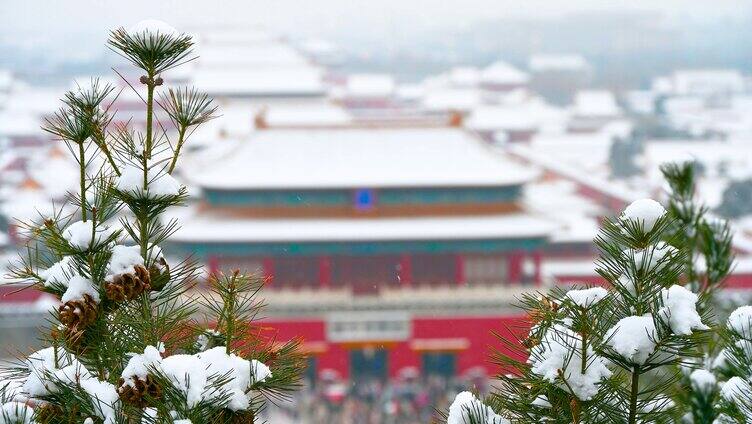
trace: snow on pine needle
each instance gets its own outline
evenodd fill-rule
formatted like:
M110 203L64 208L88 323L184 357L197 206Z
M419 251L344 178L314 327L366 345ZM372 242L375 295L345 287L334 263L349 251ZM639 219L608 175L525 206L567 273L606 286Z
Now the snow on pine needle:
M193 89L169 89L161 103L156 100L164 81L162 73L191 59L193 38L160 21L148 20L110 33L109 47L141 70L140 84L145 87L145 129L114 122L115 87L98 81L64 94L60 110L47 119L43 129L64 143L79 165L79 189L61 207L41 220L24 223L23 234L29 238L27 252L12 269L12 277L59 299L47 329L40 336L49 346L27 356L16 367L0 370L0 423L69 423L104 424L127 423L254 423L267 402L283 398L297 389L305 364L298 339L279 344L269 339L255 321L263 304L259 297L263 282L238 270L210 276L209 289L198 296L190 292L195 286L201 269L191 258L175 264L161 250L179 226L179 222L162 218L167 209L185 204L187 190L174 175L182 147L196 128L211 119L217 110L211 99ZM166 114L175 130L169 133L158 119Z
M631 424L672 422L679 410L673 389L680 379L679 365L696 365L703 357L702 348L708 341L712 322L704 302L706 294L694 292L686 286L686 250L681 248L673 230L676 223L670 211L653 199L641 199L627 206L619 216L605 221L595 242L601 253L595 267L606 284L588 287L555 287L548 292L522 295L520 302L529 319L528 327L521 326L517 331L527 335L517 341L500 339L508 353L494 353L493 362L501 368L496 389L482 401L493 413L512 423L546 422L561 423L593 423L622 422ZM715 383L700 371L693 378L695 388L705 390Z

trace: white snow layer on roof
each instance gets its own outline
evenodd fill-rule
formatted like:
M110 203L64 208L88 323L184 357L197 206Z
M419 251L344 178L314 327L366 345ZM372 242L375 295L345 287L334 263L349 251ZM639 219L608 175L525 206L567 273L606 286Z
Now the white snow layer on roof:
M307 67L270 68L226 69L198 69L194 77L194 84L199 90L213 95L260 96L305 95L323 95L324 91L322 80L322 74L320 69L306 66Z
M429 89L421 101L424 108L430 111L445 111L449 110L456 111L466 111L482 103L482 93L478 90L474 88L440 88L436 89Z
M462 66L452 68L449 72L449 79L452 85L459 87L471 87L475 86L479 83L481 76L481 71L474 67Z
M585 90L577 93L574 102L574 113L580 116L609 117L619 115L621 111L614 96L610 91L602 90Z
M723 177L717 174L719 170L736 178L744 178L752 173L749 169L749 164L752 159L752 144L747 140L732 139L726 141L714 140L706 141L684 140L646 142L643 155L648 172L652 179L660 179L660 166L666 162L695 161L701 162L705 167L705 171L707 176Z
M674 92L678 94L707 94L737 92L743 91L745 85L743 76L738 70L728 69L696 69L694 70L679 70L674 73L670 80Z
M196 49L200 56L197 63L193 84L199 89L213 95L254 95L261 96L299 94L308 95L323 95L322 70L311 64L306 57L289 44L261 31L211 31L200 36Z
M204 213L181 219L182 226L172 239L179 242L273 242L360 241L446 240L467 239L488 239L538 237L546 237L554 227L549 221L526 214L466 217L433 217L374 219L366 222L361 219L237 219L215 214Z
M254 133L249 140L243 141L224 158L222 167L213 167L189 177L193 183L206 188L232 189L353 188L469 186L494 186L517 185L529 181L538 173L492 152L481 141L462 130L449 128L423 129L341 129L265 130Z
M500 130L531 130L564 128L568 117L567 111L548 104L538 99L532 99L519 103L504 105L484 105L473 109L466 123L467 127L477 131Z
M0 111L0 137L5 136L12 137L41 135L40 125L41 121L34 116L28 113L22 113L7 111Z
M552 235L551 242L591 242L599 231L599 219L606 211L590 199L578 193L576 184L568 180L560 179L553 181L549 181L526 185L524 191L524 202L530 210L551 218L561 225Z
M33 87L23 84L14 84L7 97L5 107L6 111L17 113L29 113L33 116L37 116L48 113L54 112L59 106L59 101L60 95L65 89L65 87Z
M308 65L308 60L299 52L291 46L281 42L271 41L265 42L241 44L227 43L199 43L197 50L200 56L197 60L200 67L247 67L251 68L266 67L295 67Z
M531 157L544 163L559 166L575 166L578 172L585 178L589 179L593 177L593 172L605 169L608 163L608 157L612 142L612 137L608 134L600 133L574 134L536 134L528 145L523 147L530 152Z
M214 28L209 30L203 31L197 36L197 40L203 44L211 44L228 45L237 44L246 45L254 43L267 43L277 41L280 36L264 28Z
M395 82L392 76L387 74L353 74L348 77L346 87L347 95L355 97L388 97L395 91Z
M526 84L530 77L524 72L503 61L497 61L488 66L481 71L481 82L488 84L511 84L509 85Z
M301 104L299 105L276 105L272 106L266 111L265 116L266 123L270 126L303 125L315 126L348 124L353 121L351 115L344 109L338 106L321 104Z

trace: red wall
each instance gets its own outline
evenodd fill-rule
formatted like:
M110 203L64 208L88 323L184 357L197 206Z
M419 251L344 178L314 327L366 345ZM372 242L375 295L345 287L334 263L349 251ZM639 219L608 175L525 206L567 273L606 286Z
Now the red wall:
M524 326L524 321L521 316L494 316L492 317L466 317L436 318L424 317L414 318L412 322L412 339L432 339L465 338L469 343L468 349L457 352L457 370L460 374L474 367L484 367L490 376L498 372L489 362L489 356L492 348L502 350L502 343L490 332L494 331L511 339L512 333L508 327ZM283 342L298 336L303 338L306 342L326 342L326 351L317 355L318 361L318 370L326 368L336 369L345 379L349 374L349 350L340 343L328 343L325 338L325 322L318 320L293 320L265 321L264 326L272 329L271 333L276 335L278 341ZM395 376L403 367L421 367L421 359L420 352L412 350L409 340L383 346L388 349L388 368L390 376Z

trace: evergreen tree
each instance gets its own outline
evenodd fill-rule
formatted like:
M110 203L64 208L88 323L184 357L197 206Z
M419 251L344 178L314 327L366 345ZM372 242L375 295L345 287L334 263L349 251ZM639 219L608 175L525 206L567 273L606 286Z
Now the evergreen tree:
M694 166L684 164L664 167L663 171L672 188L668 211L655 201L644 198L629 205L618 218L607 220L595 242L601 253L595 268L608 284L604 287L553 288L550 292L526 295L521 298L521 306L527 313L532 327L512 329L528 336L515 340L500 339L511 354L495 353L492 361L503 370L495 391L482 402L469 393L458 396L446 417L449 424L502 422L517 423L543 422L560 423L711 423L721 410L715 376L706 368L715 344L709 324L714 324L713 296L731 267L732 260L730 232L726 224L706 217L706 208L694 203ZM749 369L737 370L743 380L749 377ZM698 258L704 259L703 267L698 267ZM729 335L727 344L737 340Z
M170 264L160 248L179 227L179 222L162 217L166 209L185 204L187 189L172 178L184 144L195 128L213 118L217 110L210 98L190 88L171 88L157 95L170 70L192 59L193 39L158 21L145 21L130 30L118 29L110 33L109 47L144 73L140 78L141 88L131 87L143 100L146 110L144 133L114 120L111 106L118 93L112 86L93 80L91 86L65 93L61 107L42 128L64 142L80 166L80 189L54 214L24 225L29 242L24 257L12 270L13 277L60 299L62 304L50 318L50 329L42 336L48 347L28 355L17 367L3 372L11 378L2 385L0 423L254 423L267 402L286 395L297 387L304 363L296 341L279 346L268 339L254 322L261 305L258 296L262 281L238 271L209 276L209 291L198 297L191 289L199 276L199 267L192 259ZM155 111L162 110L171 122L159 122Z
M714 423L721 424L747 424L752 422L752 350L752 306L741 306L731 313L721 334L723 339L722 347L712 363L712 368L715 374L708 373L706 391L713 404Z
M674 224L669 234L675 248L684 251L685 262L682 280L689 289L701 295L696 309L709 316L709 324L718 325L718 316L724 313L717 298L718 291L732 268L734 256L732 248L732 238L730 228L726 222L708 215L708 209L695 199L696 185L696 177L701 170L696 166L696 162L688 162L680 164L666 164L660 168L670 188L668 203L668 213ZM712 422L717 416L716 406L718 394L716 379L712 372L712 359L719 349L718 345L721 340L717 337L712 337L698 351L697 360L680 367L679 372L680 377L673 398L676 403L675 419L688 423Z

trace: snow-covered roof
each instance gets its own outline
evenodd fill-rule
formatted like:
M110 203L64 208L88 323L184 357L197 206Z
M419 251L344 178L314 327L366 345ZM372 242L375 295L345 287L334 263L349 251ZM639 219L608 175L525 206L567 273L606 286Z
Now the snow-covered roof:
M483 105L472 110L466 122L467 127L478 131L501 130L535 130L542 127L553 128L564 128L568 117L567 111L547 104L539 99L531 99L526 101L504 105Z
M612 117L620 114L621 111L612 92L604 90L585 90L577 93L574 102L574 113L579 116L590 117Z
M51 149L47 155L41 152L29 164L28 168L30 176L41 186L47 196L54 199L61 199L65 197L69 191L74 191L79 183L79 170L77 164L70 157L67 150L63 151L63 147L59 145L60 149L53 154Z
M37 116L28 112L6 111L0 110L0 137L7 136L29 136L42 135L42 130L40 129L41 121Z
M255 68L262 67L280 67L303 66L308 64L307 58L288 44L279 42L268 42L270 43L218 45L211 44L207 45L203 44L196 48L199 57L197 61L199 67L251 67Z
M472 87L477 86L481 79L481 72L478 68L466 66L452 68L449 72L449 79L452 85L459 87Z
M583 56L575 54L538 54L531 56L529 62L529 69L534 72L555 71L570 71L585 70L589 69L589 65Z
M552 235L551 240L555 242L591 242L598 233L599 225L598 217L608 213L596 203L577 192L577 186L574 182L563 179L544 181L526 185L523 198L527 209L547 217L561 225Z
M219 166L193 173L190 177L195 184L207 188L225 189L350 188L470 186L500 186L521 184L536 176L532 170L491 151L478 138L460 129L448 128L343 128L342 129L264 130L256 132L247 140L237 142L236 148L226 153Z
M645 190L636 190L621 186L600 176L593 172L587 167L583 158L591 158L592 150L585 145L581 146L582 150L571 155L574 160L562 160L562 155L567 152L571 152L572 147L562 143L562 147L554 150L543 149L529 145L513 144L508 145L507 149L516 156L520 157L566 178L610 196L628 203L641 198L650 197ZM607 151L604 155L607 159ZM584 140L584 138L576 137Z
M187 146L197 142L204 143L211 143L215 141L219 138L236 137L247 137L254 129L254 117L258 110L251 105L239 105L223 106L218 117L200 126L189 138Z
M531 153L537 157L550 159L562 164L574 165L584 172L589 173L595 170L604 169L608 163L608 156L612 141L612 135L602 132L595 133L538 134L532 138L528 146Z
M713 140L655 140L644 143L644 163L648 169L648 173L653 175L656 181L661 181L659 168L661 164L668 162L697 161L705 165L705 174L714 178L727 176L739 179L752 175L749 165L752 160L752 143L745 139L741 140L732 139L727 141ZM719 175L718 172L722 166L725 175Z
M305 40L299 44L300 48L307 53L316 56L323 55L327 55L339 52L339 47L334 43L325 39L317 38L311 38Z
M660 171L660 165L669 162L698 161L704 165L704 175L699 180L697 185L699 198L711 208L718 206L722 200L723 194L730 180L749 178L752 174L749 164L752 160L752 145L746 140L730 140L726 141L712 140L707 141L695 140L677 140L675 141L656 141L644 143L643 162L645 166L647 177L655 187L660 187L664 184L662 175Z
M481 71L481 82L487 84L512 85L526 84L529 80L529 76L524 72L503 61L497 61L488 66Z
M538 126L537 116L522 108L514 106L483 106L475 109L471 112L465 124L468 128L479 131L496 130L502 129L507 130L535 130Z
M211 214L204 212L193 216L181 218L181 227L170 240L180 242L265 242L366 241L441 240L546 237L554 227L549 221L526 214L516 214L492 216L392 218L364 220L355 218L345 219L241 219Z
M268 96L316 96L323 95L325 91L322 80L321 69L306 66L275 69L271 68L258 69L251 67L244 69L240 68L228 69L215 68L211 69L197 69L193 82L198 90L216 96L257 96L261 97Z
M200 90L216 96L254 96L323 95L324 91L322 80L323 70L311 64L308 58L288 43L264 31L251 29L246 30L231 29L207 31L199 36L199 41L195 49L199 57L195 63L194 84Z
M656 93L650 90L633 90L625 92L624 97L627 108L632 111L643 114L653 114L655 111L655 102L657 97Z
M60 99L65 90L65 87L33 87L23 84L14 84L7 97L5 107L7 111L32 114L41 115L53 112L60 106Z
M354 97L365 97L369 98L376 97L378 98L391 96L395 89L395 82L393 76L386 74L352 74L347 78L346 92L347 96Z
M428 91L422 100L422 104L424 108L430 111L447 111L451 110L460 111L466 111L482 103L482 94L479 90L472 88L447 88L445 89L432 89Z
M53 205L51 198L41 191L37 190L18 190L13 197L4 201L0 206L0 212L7 218L26 222L29 221L37 221L52 216L56 211L56 209L60 209L59 205Z
M302 125L315 126L338 125L348 124L352 122L352 118L348 112L341 107L330 104L301 104L295 105L291 104L289 105L273 105L267 109L264 116L267 124L272 127L277 126L289 126Z
M200 31L196 38L200 43L229 45L234 44L238 44L245 45L253 43L265 43L274 41L280 39L277 35L263 28L215 28L203 31Z
M677 94L699 94L704 95L718 93L730 93L743 91L745 85L743 75L738 70L728 69L697 69L695 70L678 70L673 73L671 80L673 91Z
M426 91L424 86L420 84L401 84L397 86L395 91L395 95L398 99L407 101L411 101L420 100L424 96Z

